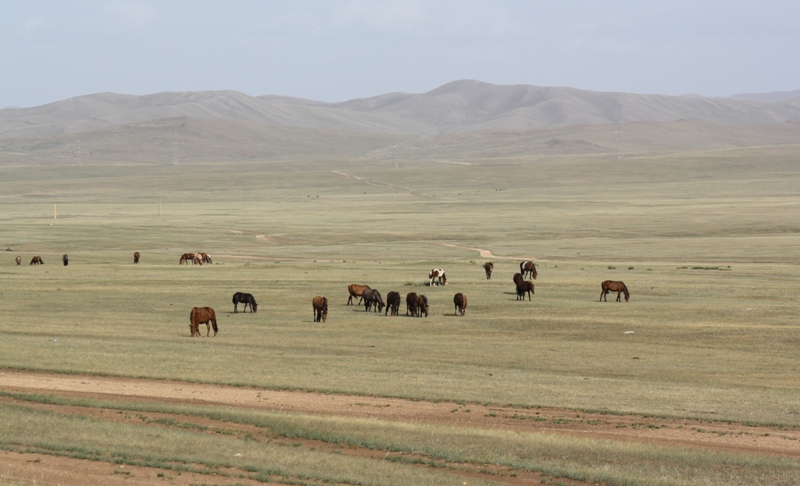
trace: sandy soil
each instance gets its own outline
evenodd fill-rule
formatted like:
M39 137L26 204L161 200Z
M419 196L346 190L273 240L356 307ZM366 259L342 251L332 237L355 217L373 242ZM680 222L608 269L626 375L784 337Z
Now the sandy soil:
M442 424L457 427L503 429L533 433L551 433L584 437L761 454L800 457L800 428L757 426L735 423L587 413L565 409L525 408L417 401L359 396L334 395L293 391L277 391L249 388L139 379L39 373L6 370L0 372L0 390L110 400L135 400L196 405L221 405L246 409L259 409L323 415L370 418L388 421ZM139 468L50 456L0 451L0 478L34 484L150 484L156 481L163 484L229 483L225 478L210 478L206 475L178 474L157 469ZM471 477L482 477L514 484L540 484L539 475L497 470L493 476L464 465L450 465L448 470L467 481ZM51 405L36 405L42 408L81 414L102 416L107 419L124 420L120 414L107 414L105 410ZM247 427L213 423L209 420L183 417L181 421L192 420L207 426L248 433ZM343 451L337 448L338 452L367 457L382 456L382 451L349 449ZM307 446L320 450L333 446L308 441ZM15 401L5 397L0 404ZM238 478L240 484L251 484Z

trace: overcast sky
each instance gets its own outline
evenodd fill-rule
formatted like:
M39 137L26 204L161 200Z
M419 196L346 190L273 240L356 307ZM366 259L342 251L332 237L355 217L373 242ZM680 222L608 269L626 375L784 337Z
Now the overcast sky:
M0 107L32 107L79 95L106 92L145 94L167 91L237 90L253 96L275 94L325 101L341 101L393 92L423 93L453 80L470 79L506 85L566 86L589 90L679 95L691 93L712 96L800 89L800 0L557 0L547 1L419 0L193 1L147 0L1 0L0 5Z

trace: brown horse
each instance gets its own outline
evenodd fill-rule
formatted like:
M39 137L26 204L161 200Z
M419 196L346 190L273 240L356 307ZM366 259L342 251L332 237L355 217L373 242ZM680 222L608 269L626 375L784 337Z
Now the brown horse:
M401 300L400 294L395 291L390 291L387 295L386 304L386 308L385 315L388 315L391 310L391 316L397 316Z
M487 279L491 279L491 275L493 270L493 263L491 262L484 262L484 267Z
M527 294L529 298L529 301L532 300L530 295L535 293L534 288L534 284L530 281L523 280L516 283L516 288L517 300L524 300L525 294Z
M30 265L35 265L44 264L44 263L41 257L39 256L34 256L31 260L29 264Z
M196 258L200 259L201 264L211 264L213 263L210 257L207 253L201 252L196 254Z
M534 264L532 261L525 261L520 263L520 272L523 278L528 274L534 281L537 277L538 273Z
M21 256L17 256L15 259L17 265L21 265L22 258Z
M194 260L195 256L193 253L184 253L180 258L179 264L183 264L186 263L187 265Z
M69 262L69 258L68 254L64 254L62 257L62 262L64 266L68 266Z
M326 297L317 296L312 299L312 305L314 313L314 322L326 322L328 310L328 301Z
M524 281L524 279L520 273L515 273L513 277L513 282L514 280L515 285L522 281Z
M422 317L422 313L424 312L426 319L429 314L429 308L428 301L426 296L422 294L417 296L417 307L418 309L417 313L417 317Z
M363 297L365 308L367 312L374 306L374 311L378 312L382 311L385 305L381 295L378 290L374 289L368 289L363 292Z
M202 324L206 324L207 328L207 338L210 334L210 332L212 325L216 337L218 330L217 323L214 309L209 307L194 307L190 313L190 331L192 337L200 336L199 325Z
M467 300L466 296L462 293L456 293L453 300L455 307L455 314L462 316L464 315L467 307Z
M418 312L417 295L415 292L408 293L406 298L407 310L407 316L416 317Z
M137 250L137 252L135 252L133 256L134 256L134 264L138 264L140 258L140 254Z
M621 294L625 293L624 294L625 298L625 302L629 302L630 294L625 284L620 281L615 281L607 280L601 283L601 287L602 289L600 297L600 301L606 301L606 295L610 292L617 292L617 296L616 301L621 303Z
M429 274L429 286L433 286L438 285L433 281L438 280L438 284L443 286L446 285L447 279L445 273L443 269L432 269Z
M348 300L347 305L353 305L353 297L360 297L361 299L358 305L362 305L360 304L363 303L363 297L364 291L371 288L367 285L352 284L348 286L349 297Z

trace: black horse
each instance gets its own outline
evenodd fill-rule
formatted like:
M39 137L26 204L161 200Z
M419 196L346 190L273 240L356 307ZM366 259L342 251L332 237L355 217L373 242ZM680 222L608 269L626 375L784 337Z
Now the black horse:
M244 308L243 312L246 312L247 307L249 304L252 312L257 312L257 304L252 294L246 293L238 292L233 295L232 301L234 305L234 312L237 313L237 307L238 303L244 303Z
M64 254L62 257L62 261L64 266L68 266L69 262L69 258L68 254Z
M386 307L385 315L388 315L391 310L391 316L397 316L401 301L401 297L399 293L395 291L392 291L387 294Z
M374 308L374 312L380 312L384 309L385 304L378 290L374 289L368 289L364 291L363 297L365 308L367 312Z

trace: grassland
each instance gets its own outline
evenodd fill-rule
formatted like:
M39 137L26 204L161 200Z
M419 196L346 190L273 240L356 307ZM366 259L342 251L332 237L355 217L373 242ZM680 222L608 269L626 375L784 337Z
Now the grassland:
M796 145L637 155L618 161L607 154L540 157L473 158L459 152L450 159L409 157L396 160L317 158L309 160L194 162L178 166L93 160L82 165L0 165L0 248L10 247L0 262L0 368L178 380L430 400L557 407L800 427L800 308L799 304L800 204ZM799 462L790 458L778 465L770 457L704 458L656 448L625 451L586 440L552 445L548 439L469 431L469 439L452 430L385 431L389 425L351 422L335 426L363 440L397 436L387 449L405 446L454 461L489 461L543 471L543 464L568 464L571 472L547 469L549 475L614 484L793 484L800 476ZM91 435L143 437L148 433L128 425L74 422L68 415L48 416L24 407L2 406L3 422L29 425L0 433L3 447L33 447L40 430L74 430L48 439L63 451L72 440L80 450L117 448L140 459L139 440L99 446ZM278 461L295 481L359 482L369 484L446 484L453 478L404 476L402 463L382 472L357 464L323 465L329 454L277 459L274 451L252 445L258 451L243 468ZM385 295L390 291L427 293L432 307L428 319L377 316L346 305L348 283L367 283ZM189 339L188 310L200 305L217 308L221 333L214 339ZM522 259L533 259L540 269L532 302L516 302L511 279ZM192 454L169 445L194 440L233 452L240 445L223 439L169 436L156 456L198 461ZM624 280L633 294L629 304L597 303L601 280ZM232 314L231 295L238 290L253 293L260 304L257 314ZM327 324L313 323L310 301L314 295L326 295L332 303ZM178 266L180 253L205 250L215 261L211 266ZM445 267L448 286L426 288L428 269ZM454 317L453 293L464 292L470 299L466 317ZM525 462L519 458L538 448L560 451L551 459ZM495 275L486 281L481 265L494 260ZM669 456L670 471L656 472L661 456ZM304 422L304 431L321 430L330 425ZM38 268L26 262L40 254L46 263ZM611 462L626 463L629 468L607 470ZM141 264L132 265L132 252L142 252ZM467 452L453 445L462 442L478 448ZM68 268L59 264L62 253L71 255ZM475 249L491 250L494 258L482 258ZM430 445L433 436L442 438L438 449ZM597 459L581 460L591 450Z

